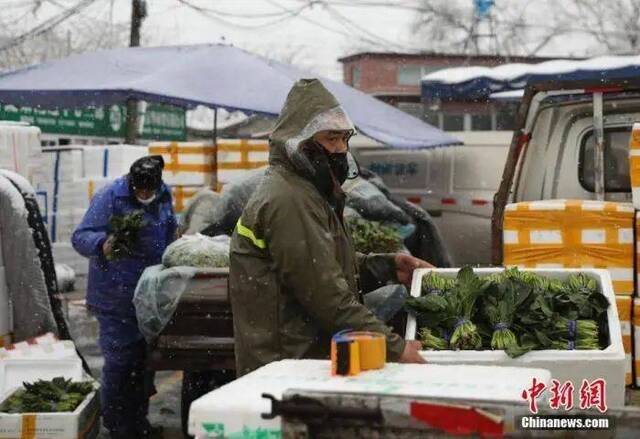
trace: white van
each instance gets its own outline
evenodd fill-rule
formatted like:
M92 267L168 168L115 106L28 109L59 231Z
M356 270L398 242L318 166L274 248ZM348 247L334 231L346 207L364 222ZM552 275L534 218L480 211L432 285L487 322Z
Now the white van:
M490 260L491 234L491 219L493 196L498 187L512 134L506 131L489 131L485 132L455 132L451 134L463 141L465 145L427 149L407 150L378 147L354 147L354 152L361 166L369 169L382 177L392 193L422 207L430 213L443 237L455 266L466 264L488 264Z

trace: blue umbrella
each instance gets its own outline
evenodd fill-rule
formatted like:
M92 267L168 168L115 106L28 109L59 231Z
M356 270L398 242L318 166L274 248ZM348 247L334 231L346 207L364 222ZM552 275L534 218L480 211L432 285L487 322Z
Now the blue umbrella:
M123 48L82 54L6 73L0 75L0 102L20 106L32 106L49 109L108 105L134 99L170 104L190 108L199 105L229 110L270 115L278 114L293 83L298 79L317 76L288 65L267 59L234 47L222 45L194 45L145 48ZM457 139L393 107L342 83L325 79L320 79L343 106L360 132L384 144L399 148L426 148L460 143Z

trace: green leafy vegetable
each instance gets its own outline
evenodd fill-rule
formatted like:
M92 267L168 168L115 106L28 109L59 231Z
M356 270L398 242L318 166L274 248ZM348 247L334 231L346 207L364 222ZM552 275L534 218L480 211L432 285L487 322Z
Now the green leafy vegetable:
M13 393L3 404L0 410L4 412L13 413L70 412L74 411L84 400L88 394L95 390L92 382L73 382L69 379L65 379L62 377L57 377L49 381L45 380L41 380L31 383L23 382L23 388Z
M144 210L136 210L128 214L120 216L113 215L109 221L112 232L113 239L112 252L108 258L110 260L116 260L134 256L138 242L139 232L148 224L144 218Z
M356 251L366 254L373 253L391 253L396 252L402 248L402 238L397 231L378 222L365 220L360 218L349 218L347 222Z

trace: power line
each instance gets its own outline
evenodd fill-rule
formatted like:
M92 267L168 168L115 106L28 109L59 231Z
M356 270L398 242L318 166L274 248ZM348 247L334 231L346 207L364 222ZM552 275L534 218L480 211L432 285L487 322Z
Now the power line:
M229 13L200 6L192 3L188 0L176 0L180 3L202 14L203 15L227 26L243 29L254 30L261 28L269 27L300 15L299 14L310 6L305 5L295 10L287 10L286 12L277 14L271 13L269 15L259 14L239 14ZM234 22L222 17L226 16L238 18L252 19L270 17L276 16L276 19L265 23L255 24L246 24Z
M41 35L54 28L66 20L80 12L95 2L97 0L82 0L74 6L64 11L60 14L49 19L43 22L26 32L1 45L0 46L0 52L16 46L27 40Z

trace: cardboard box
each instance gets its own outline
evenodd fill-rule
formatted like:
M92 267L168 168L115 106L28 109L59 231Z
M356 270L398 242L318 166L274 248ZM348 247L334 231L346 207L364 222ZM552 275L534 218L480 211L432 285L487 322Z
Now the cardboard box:
M613 281L614 292L618 295L634 295L634 210L632 204L579 200L547 200L509 204L505 210L503 235L504 265L525 268L603 268L608 270Z
M606 296L610 303L607 314L610 336L610 345L602 350L582 350L578 351L542 350L529 352L517 358L511 358L503 351L486 350L482 351L423 351L422 355L432 364L470 364L521 367L532 367L550 370L552 378L562 381L571 381L578 390L583 379L594 380L603 377L606 381L606 400L609 407L623 407L625 398L625 356L616 301L608 271L589 269L535 269L529 270L550 278L565 280L571 273L582 272L595 279L601 292ZM422 288L422 277L433 270L443 277L455 277L460 269L419 269L414 271L411 292L412 297L420 297ZM415 316L409 313L405 337L409 340L415 340L417 328ZM485 276L502 271L504 268L479 268L473 270L481 276Z

